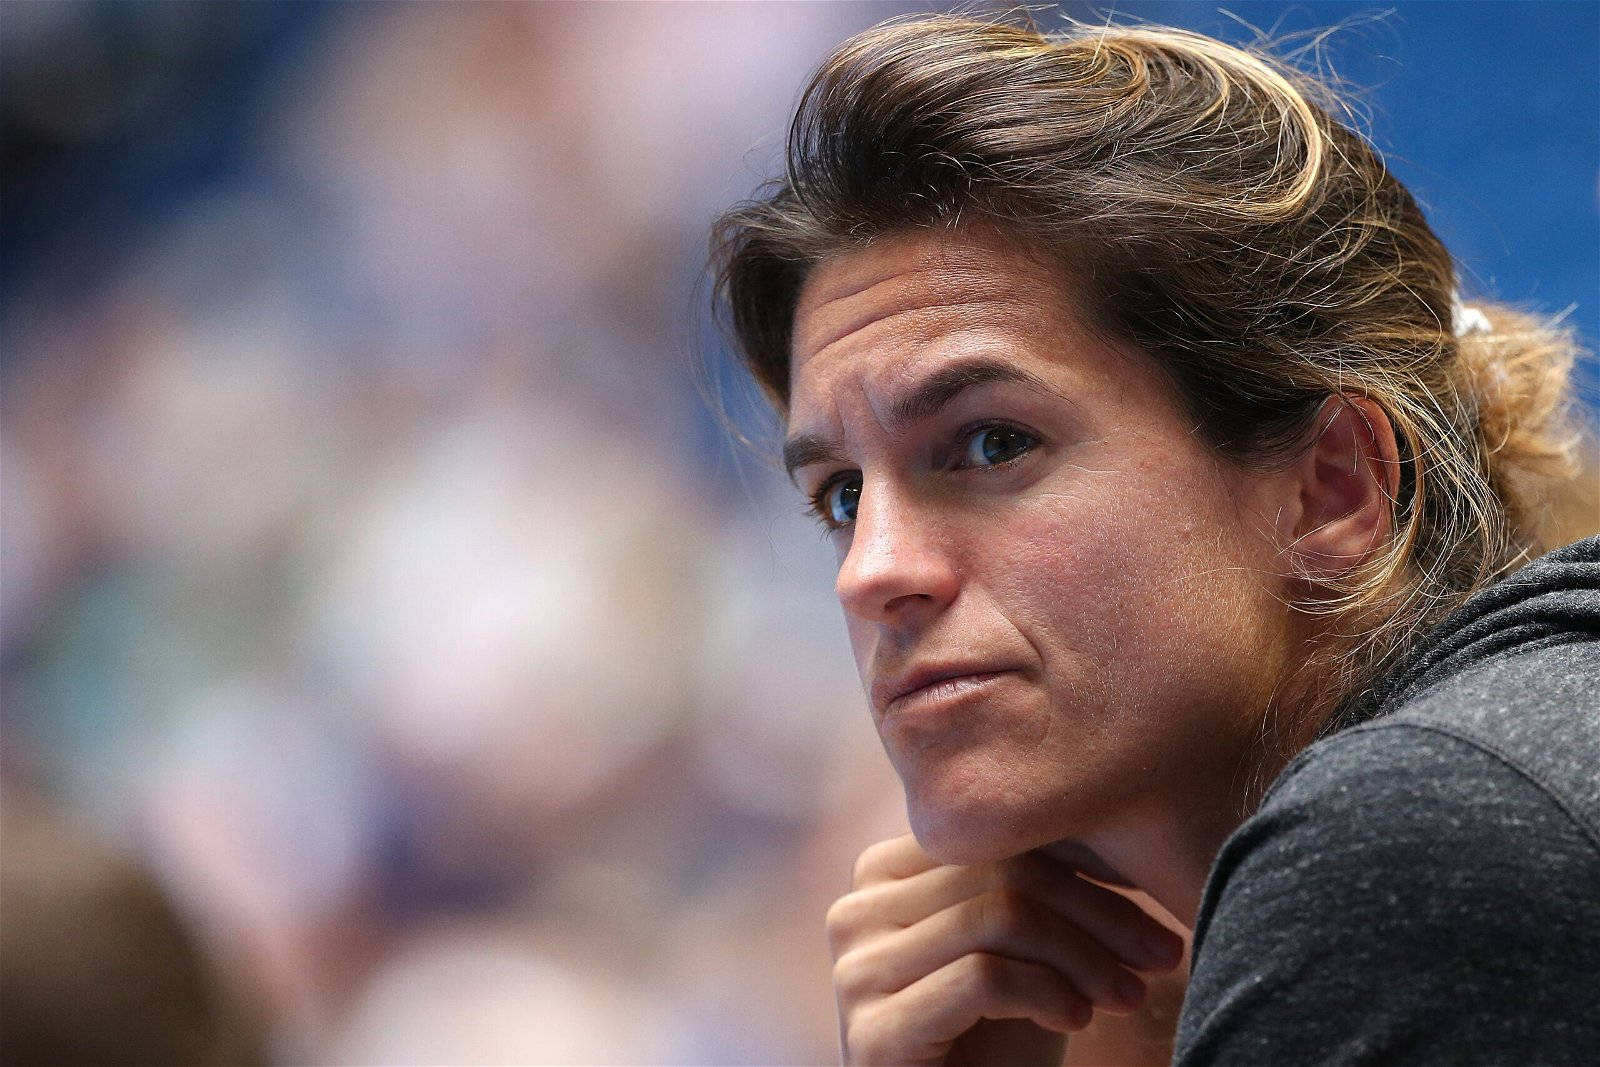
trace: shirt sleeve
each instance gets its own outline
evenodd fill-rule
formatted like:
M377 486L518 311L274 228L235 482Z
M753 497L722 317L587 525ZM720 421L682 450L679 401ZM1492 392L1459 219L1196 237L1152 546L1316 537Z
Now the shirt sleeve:
M1226 842L1208 882L1197 926L1195 964L1180 1021L1174 1062L1181 1064L1593 1063L1600 1052L1600 1013L1594 994L1600 970L1600 851L1581 825L1540 784L1478 744L1425 725L1389 723L1349 730L1309 749L1275 785L1261 809Z

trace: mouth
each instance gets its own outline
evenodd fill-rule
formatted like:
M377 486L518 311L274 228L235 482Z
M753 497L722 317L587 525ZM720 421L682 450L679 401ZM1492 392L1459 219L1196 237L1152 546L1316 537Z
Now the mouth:
M921 668L875 684L872 688L873 703L881 718L893 714L899 714L956 700L983 688L1001 676L1011 673L1010 669L990 666L967 665Z

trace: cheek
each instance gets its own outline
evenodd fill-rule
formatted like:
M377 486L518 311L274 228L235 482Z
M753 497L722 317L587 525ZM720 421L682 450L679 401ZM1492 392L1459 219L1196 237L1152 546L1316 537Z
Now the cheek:
M1174 684L1202 684L1205 675L1225 673L1228 658L1246 655L1267 636L1280 609L1262 583L1259 545L1227 506L1227 488L1196 477L1203 472L1185 471L1176 476L1169 470L1159 474L1125 470L1067 492L1039 496L1010 517L1009 564L996 592L1019 628L1034 641L1046 658L1076 658L1091 661L1099 677L1122 688L1133 678L1148 678L1155 662L1174 675Z

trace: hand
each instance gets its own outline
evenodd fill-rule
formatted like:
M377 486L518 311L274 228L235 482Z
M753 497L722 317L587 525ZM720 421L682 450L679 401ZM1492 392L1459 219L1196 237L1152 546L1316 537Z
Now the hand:
M1144 984L1131 970L1168 970L1180 962L1184 942L1122 895L1083 879L1076 869L1036 851L1003 861L960 867L937 864L909 834L869 847L857 862L851 891L833 904L827 919L845 1064L1060 1064L1067 1034L1087 1026L1095 1010L1130 1013L1144 1001Z

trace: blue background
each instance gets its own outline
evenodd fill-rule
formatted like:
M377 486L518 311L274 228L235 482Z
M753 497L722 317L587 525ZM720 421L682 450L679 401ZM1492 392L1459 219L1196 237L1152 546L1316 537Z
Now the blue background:
M1567 310L1589 352L1600 337L1600 4L1589 2L1489 2L1433 0L1381 6L1355 3L1230 3L1225 9L1273 37L1344 25L1327 38L1323 53L1336 73L1359 90L1372 120L1368 131L1395 171L1422 203L1432 224L1463 267L1465 293L1492 296L1549 315ZM1187 28L1243 44L1255 35L1211 4L1153 2L1119 4L1097 9ZM1591 360L1580 369L1581 389L1591 405L1600 400L1600 379ZM1066 8L1078 18L1093 18L1088 6Z

